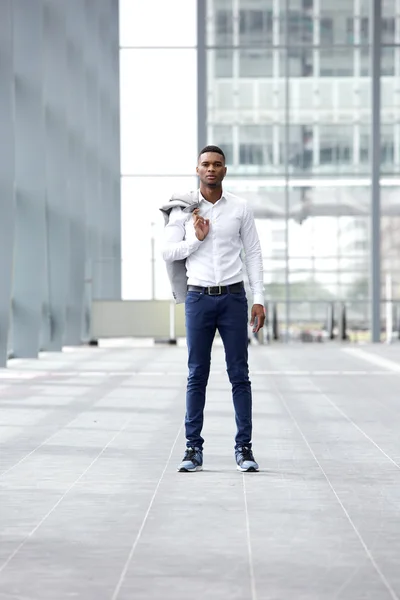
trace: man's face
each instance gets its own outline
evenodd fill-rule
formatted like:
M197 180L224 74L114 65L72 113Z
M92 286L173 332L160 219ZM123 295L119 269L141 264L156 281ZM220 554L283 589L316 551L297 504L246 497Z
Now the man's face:
M196 170L201 182L208 187L215 188L220 186L226 174L227 169L226 169L223 156L217 153L212 152L202 153L199 159L198 165Z

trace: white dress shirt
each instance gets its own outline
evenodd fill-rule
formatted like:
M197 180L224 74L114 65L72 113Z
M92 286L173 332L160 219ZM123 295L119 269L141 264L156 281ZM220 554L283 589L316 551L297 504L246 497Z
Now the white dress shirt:
M243 267L241 257L242 247L245 252L245 261L254 304L264 304L263 278L263 263L261 247L252 212L248 206L247 201L228 192L223 192L222 196L214 205L200 196L200 215L210 221L210 232L203 241L199 241L195 234L192 214L185 213L178 206L172 209L168 223L164 229L163 259L167 262L186 259L188 284L204 287L230 285L243 280Z

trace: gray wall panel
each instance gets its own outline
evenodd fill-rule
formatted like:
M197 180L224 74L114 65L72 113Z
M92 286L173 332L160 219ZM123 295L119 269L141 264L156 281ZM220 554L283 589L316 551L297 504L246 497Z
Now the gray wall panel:
M45 12L44 29L45 58L44 81L45 115L46 175L46 233L47 249L46 308L43 337L43 347L48 350L58 351L62 349L65 324L66 300L68 290L67 271L69 251L69 236L66 185L67 179L66 156L66 143L67 139L65 99L67 91L66 70L66 31L64 6L56 0L48 0Z
M14 89L12 33L12 0L2 0L0 12L0 129L1 134L0 139L0 368L5 366L7 357L7 349L10 324L10 310L12 275L14 224L14 134L13 130L14 112L13 89Z
M86 42L86 36L84 3L79 0L73 0L66 6L67 18L67 111L68 129L67 160L68 168L67 203L69 210L69 253L68 276L68 299L64 343L68 345L74 345L79 343L81 339L81 326L83 311L85 268L85 234L86 226L84 209L85 203L84 193L85 189L84 181L85 173L85 147L86 141L84 116L85 82L84 46Z
M13 287L13 322L12 351L14 356L34 358L38 356L45 286L45 185L43 84L43 23L44 13L42 0L28 3L23 0L14 0L14 60L15 82L15 222L14 270Z
M119 83L119 9L117 0L31 0L3 0L0 4L0 108L1 112L0 175L1 204L0 239L0 366L5 364L7 350L12 349L17 356L37 357L39 349L60 350L63 344L77 344L89 338L91 297L121 298L120 236ZM16 184L14 190L14 145L15 151ZM12 301L12 318L8 317ZM13 10L15 19L13 39Z

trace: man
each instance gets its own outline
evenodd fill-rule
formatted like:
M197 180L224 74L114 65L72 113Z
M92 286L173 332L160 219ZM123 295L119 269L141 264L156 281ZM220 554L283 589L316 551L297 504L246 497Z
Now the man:
M209 375L213 340L218 329L224 345L228 375L231 382L237 429L235 441L235 455L238 470L245 472L259 470L252 451L252 395L248 372L248 309L242 274L241 249L245 250L245 259L254 302L251 313L251 324L255 333L264 326L263 271L262 253L253 217L246 201L223 190L222 183L227 172L223 150L215 146L207 146L201 151L198 159L197 172L200 179L199 206L190 215L177 206L172 209L165 230L163 257L167 263L186 259L187 281L188 285L185 306L189 374L187 387L185 424L187 443L186 453L178 470L184 472L194 472L202 469L204 440L201 436L207 384Z

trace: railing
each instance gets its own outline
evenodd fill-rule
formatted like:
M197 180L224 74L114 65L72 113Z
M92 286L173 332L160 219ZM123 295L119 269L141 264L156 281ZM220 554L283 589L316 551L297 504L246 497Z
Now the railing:
M288 303L289 324L287 328L287 306L285 301L269 301L266 306L266 322L263 342L284 341L320 342L334 340L356 342L370 341L370 304L368 300L353 300L321 301L297 300ZM381 300L381 341L392 342L400 338L400 299L394 300Z
M257 335L257 342L262 343L277 343L285 341L314 342L328 342L336 340L346 342L367 342L370 338L369 302L365 301L298 301L290 301L288 305L281 301L267 301L266 306L266 321L264 329ZM152 338L158 341L166 341L176 344L176 339L185 337L184 306L167 300L130 301L114 300L94 300L92 304L92 317L90 337L93 342L101 338ZM382 301L382 341L392 342L400 338L400 299L392 301ZM249 340L254 339L249 327ZM289 313L289 328L285 322Z

